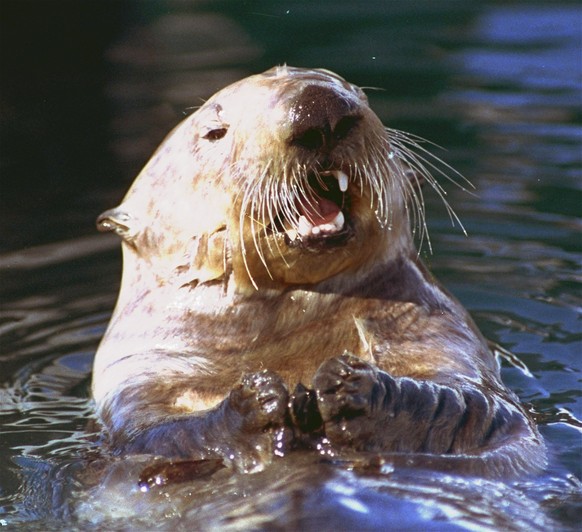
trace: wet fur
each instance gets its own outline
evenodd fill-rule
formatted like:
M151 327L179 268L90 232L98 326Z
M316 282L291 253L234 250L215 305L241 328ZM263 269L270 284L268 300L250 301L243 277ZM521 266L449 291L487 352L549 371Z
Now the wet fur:
M394 462L495 476L510 476L535 470L544 464L544 445L531 418L501 382L496 361L464 308L438 285L419 260L409 228L411 222L426 237L424 206L418 183L421 178L440 191L429 170L439 168L412 136L384 128L368 106L363 92L331 73L281 67L237 83L218 93L171 134L135 182L120 207L100 216L100 228L118 232L124 240L124 278L117 308L96 358L93 388L100 417L108 433L111 450L117 454L145 453L186 460L218 459L249 472L298 446L327 447L333 456L350 450L381 453ZM290 245L283 229L296 227L305 205L317 203L331 167L349 174L349 223L338 242L305 238ZM324 145L312 144L310 121L319 114L335 128L346 115L350 120L347 129ZM314 106L308 117L302 109Z

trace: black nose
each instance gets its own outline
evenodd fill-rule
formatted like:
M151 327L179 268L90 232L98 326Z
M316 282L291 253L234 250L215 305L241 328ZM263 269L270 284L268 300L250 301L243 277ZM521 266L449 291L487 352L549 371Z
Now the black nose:
M359 120L358 107L357 102L342 95L330 88L317 85L310 85L305 88L293 103L289 115L291 122L291 143L312 150L324 150L333 148L339 141L347 136Z

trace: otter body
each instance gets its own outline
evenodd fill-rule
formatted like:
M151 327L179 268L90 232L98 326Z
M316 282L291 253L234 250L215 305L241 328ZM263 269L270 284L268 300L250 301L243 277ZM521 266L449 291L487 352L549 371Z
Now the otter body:
M247 470L262 466L300 441L338 455L347 450L379 452L393 460L500 476L529 472L544 464L544 446L532 420L501 382L496 360L465 310L425 270L414 247L409 217L423 222L422 201L418 194L419 174L433 183L420 158L406 147L413 142L405 134L385 129L368 105L364 92L329 71L278 67L236 83L217 93L170 134L133 184L120 206L100 216L99 229L116 231L123 239L124 269L118 304L95 359L93 394L113 451L120 453L150 453L173 459L221 458Z

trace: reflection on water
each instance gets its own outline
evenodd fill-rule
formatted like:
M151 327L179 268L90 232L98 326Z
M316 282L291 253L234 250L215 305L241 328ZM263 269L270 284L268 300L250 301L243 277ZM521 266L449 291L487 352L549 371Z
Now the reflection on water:
M6 211L12 234L3 239L0 261L0 400L0 525L17 523L39 528L189 528L204 527L369 528L456 529L549 529L555 522L572 529L579 525L582 503L580 492L582 415L581 367L580 212L580 10L572 4L432 2L277 2L193 4L158 1L143 4L125 1L114 38L102 46L105 81L97 92L112 112L102 113L99 104L89 121L108 131L110 151L95 167L113 167L128 180L184 111L228 82L278 62L332 68L361 85L386 89L369 91L371 103L386 123L429 138L450 149L443 157L470 178L477 188L473 196L448 186L449 198L470 236L452 226L437 198L426 191L433 255L422 252L431 268L471 311L487 338L513 353L503 365L503 379L535 411L553 458L545 475L510 485L375 465L362 456L349 463L323 463L309 455L290 456L260 474L240 477L223 470L211 478L144 495L130 479L141 468L139 459L110 463L99 457L98 436L91 430L92 408L88 392L92 358L115 301L121 268L116 241L99 235L53 244L72 235L90 235L95 215L118 202L127 184L98 179L92 170L76 184L81 165L59 166L59 152L52 151L51 166L37 158L38 176L31 172L27 191L12 190L12 207ZM58 194L39 221L38 204L21 200L46 187L44 179L60 171L76 199ZM21 160L14 135L2 154L4 167L18 178ZM52 144L71 137L47 122ZM20 109L14 92L3 93L12 111ZM67 154L88 161L80 143ZM14 248L27 242L49 244L25 250ZM43 131L45 116L41 107L35 131ZM20 116L19 126L30 123L28 111Z

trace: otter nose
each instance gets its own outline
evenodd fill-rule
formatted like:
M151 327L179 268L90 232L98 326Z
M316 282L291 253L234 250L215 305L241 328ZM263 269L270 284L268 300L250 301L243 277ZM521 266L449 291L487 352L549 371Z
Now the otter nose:
M298 145L311 150L323 150L331 148L339 141L346 136L359 120L358 107L356 102L330 88L317 85L310 85L305 88L293 103L289 115L291 123L291 144Z

